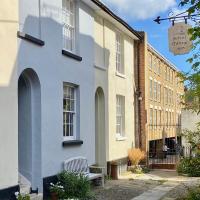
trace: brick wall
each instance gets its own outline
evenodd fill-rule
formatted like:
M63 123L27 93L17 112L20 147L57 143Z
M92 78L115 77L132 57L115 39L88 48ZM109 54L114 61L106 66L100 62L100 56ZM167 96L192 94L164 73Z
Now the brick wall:
M146 109L146 95L145 97L146 92L145 89L146 91L145 85L146 73L147 47L147 38L145 33L142 33L143 35L144 36L142 41L140 41L138 51L138 69L139 81L139 85L140 97L142 97L142 100L139 101L139 111L138 116L139 114L139 126L140 124L139 131L139 146L143 151L147 151L146 131L146 122L147 118Z

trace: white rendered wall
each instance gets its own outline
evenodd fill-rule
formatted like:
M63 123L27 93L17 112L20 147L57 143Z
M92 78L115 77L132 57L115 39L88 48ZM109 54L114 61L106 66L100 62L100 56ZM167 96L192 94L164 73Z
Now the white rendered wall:
M18 0L1 0L0 13L0 190L9 187L14 186L18 184L18 149L17 120L17 75L16 70L17 62L16 64L17 50L17 42L16 35L18 28Z
M42 149L42 162L40 163L42 167L42 177L54 175L62 169L64 160L70 157L79 156L86 156L90 164L95 163L95 104L94 97L95 99L94 62L94 54L93 27L94 23L93 14L90 8L85 5L81 1L77 1L79 5L79 33L77 37L78 41L78 49L77 53L83 58L82 63L71 58L62 55L62 31L61 16L62 0L43 0L41 3L42 12L41 23L41 39L45 41L45 46L41 47L19 39L19 62L18 77L24 69L29 68L34 69L38 76L41 84L41 119ZM79 86L80 96L80 139L83 140L83 145L63 147L62 145L63 139L63 82L73 83ZM27 15L25 18L24 26L33 22L33 24L37 24L38 18L34 15ZM28 13L22 9L19 13ZM35 30L33 26L33 30L28 30L31 32ZM32 13L36 13L34 10Z

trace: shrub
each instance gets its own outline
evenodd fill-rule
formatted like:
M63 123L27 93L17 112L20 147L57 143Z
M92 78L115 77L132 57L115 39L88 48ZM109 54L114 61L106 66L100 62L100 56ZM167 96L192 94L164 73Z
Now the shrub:
M145 157L145 152L140 150L141 149L129 149L128 154L129 160L130 160L132 165L138 165L141 161L145 159L146 155Z
M132 173L139 174L149 173L150 171L151 170L147 167L145 166L133 165L129 167L128 166L128 170L132 172Z
M17 200L30 200L30 195L28 194L21 194L18 192L16 192L15 195Z
M193 157L191 158L185 158L181 159L177 166L177 172L180 174L187 174L188 176L195 177L200 177L200 157Z
M183 199L185 200L199 200L200 198L200 187L195 187L197 188L190 189L186 197L186 198Z
M59 186L58 189L63 189L64 190L63 194L61 191L61 195L63 199L78 199L83 200L94 199L94 197L91 192L90 187L90 183L86 176L85 176L82 174L73 173L65 171L64 171L59 174L58 175L58 181L57 186ZM62 185L62 188L61 187Z

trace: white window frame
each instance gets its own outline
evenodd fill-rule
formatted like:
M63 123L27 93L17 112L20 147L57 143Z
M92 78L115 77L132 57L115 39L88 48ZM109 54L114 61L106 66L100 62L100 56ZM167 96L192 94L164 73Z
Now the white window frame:
M76 140L77 138L77 132L76 134L77 126L76 122L77 114L76 110L77 98L77 87L74 87L76 86L70 84L64 83L63 86L63 137L64 141L71 140ZM72 110L65 110L64 107L64 100L66 100L66 99L70 101L70 108L71 106L72 100L74 103L74 109ZM68 97L65 97L65 95L67 96L66 88L68 88L70 91L71 89L73 90L73 94L74 98ZM67 117L65 117L65 114L73 115L72 123L70 122L67 123ZM73 129L71 130L73 131L71 135L71 131L70 127L68 130L69 132L69 136L67 136L67 132L66 131L67 125L72 125ZM71 97L71 94L70 95ZM70 120L70 117L69 118Z
M116 95L116 136L117 138L124 137L125 137L125 97L121 95ZM118 124L118 118L119 120L120 118L119 122L120 121ZM118 128L119 126L119 130L118 132Z
M76 1L74 0L62 0L62 4L63 22L63 49L73 53L76 53Z
M124 60L124 52L123 54L124 48L123 39L122 34L118 31L116 31L115 38L116 36L115 41L115 48L116 58L115 56L116 62L116 72L119 74L125 75Z

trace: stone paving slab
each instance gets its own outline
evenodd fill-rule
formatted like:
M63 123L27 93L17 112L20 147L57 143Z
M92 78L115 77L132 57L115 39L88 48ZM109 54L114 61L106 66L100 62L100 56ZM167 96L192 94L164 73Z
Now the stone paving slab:
M179 183L173 182L167 182L163 184L152 189L145 192L139 196L136 197L131 200L147 200L145 199L152 200L159 200L166 194L171 190L177 186L179 185Z

